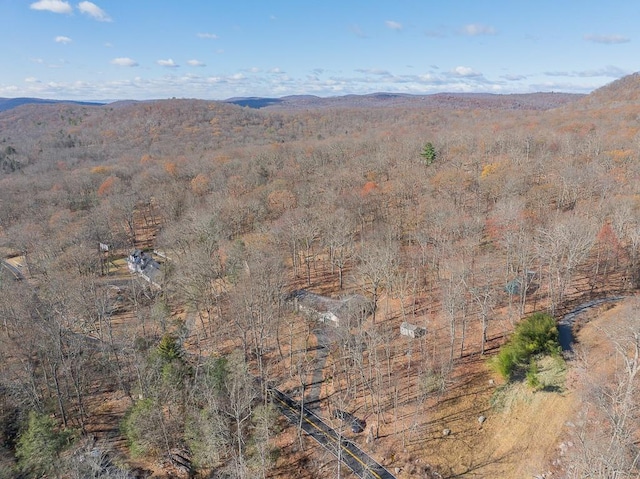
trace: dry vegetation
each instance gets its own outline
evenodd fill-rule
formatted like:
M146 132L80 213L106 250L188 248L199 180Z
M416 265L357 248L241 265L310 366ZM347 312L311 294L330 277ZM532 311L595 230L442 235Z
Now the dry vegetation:
M309 405L339 429L331 411L344 409L368 421L365 433L344 432L399 478L460 477L607 477L637 477L636 357L640 329L635 320L640 235L638 77L633 75L579 100L548 94L533 98L473 97L407 107L397 102L311 106L307 103L256 110L215 102L176 100L102 106L28 105L0 113L0 244L5 260L26 275L22 282L0 269L0 469L35 477L55 470L65 477L84 477L93 462L103 477L186 477L189 461L198 477L308 478L337 476L338 462L274 413L256 376L301 400L321 399ZM541 359L539 376L547 388L535 392L523 382L504 384L487 363L523 316L543 310L557 317L590 299L616 294L632 298L583 326L574 358L566 364ZM376 315L342 317L338 328L317 323L291 310L282 298L300 288L335 297L358 293L376 301ZM161 290L128 273L124 259L133 248L160 249L164 275ZM31 461L24 455L37 427L47 430L46 454ZM399 336L403 320L428 329L418 340ZM420 155L427 141L435 147L436 160L427 166ZM99 252L99 242L110 245L109 253Z

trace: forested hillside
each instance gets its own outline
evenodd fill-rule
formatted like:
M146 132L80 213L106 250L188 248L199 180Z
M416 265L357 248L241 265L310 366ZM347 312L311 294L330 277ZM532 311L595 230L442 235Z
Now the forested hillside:
M563 313L594 298L633 297L640 284L638 248L640 241L640 106L635 75L583 97L506 98L499 96L440 98L433 104L344 104L253 109L223 102L178 99L97 106L67 105L25 105L0 113L0 250L4 262L0 282L0 477L183 477L276 478L351 477L338 460L286 422L269 399L272 386L305 403L400 478L437 477L528 477L553 471L557 477L587 477L599 463L633 477L638 473L636 382L639 329L619 333L610 354L623 359L620 372L575 393L570 382L545 383L543 358L528 369L525 390L551 425L553 405L571 395L573 412L587 415L574 429L564 427L566 417L523 451L506 439L497 424L511 412L495 405L514 382L525 387L525 378L504 379L495 373L490 362L523 318L540 311L560 320ZM296 311L288 300L299 289L339 299L361 294L376 308L350 311L332 325ZM161 273L153 283L128 270L126 258L138 248L157 260ZM363 433L351 431L336 410L367 420ZM423 328L426 334L413 339L399 334L402 322ZM562 369L568 378L585 364L578 353ZM511 410L528 415L524 402Z

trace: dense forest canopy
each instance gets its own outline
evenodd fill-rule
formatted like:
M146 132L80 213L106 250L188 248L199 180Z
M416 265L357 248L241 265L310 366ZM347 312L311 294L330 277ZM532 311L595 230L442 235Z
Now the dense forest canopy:
M374 314L349 316L334 332L340 337L322 358L332 397L343 410L356 408L375 420L370 435L373 453L387 460L401 451L422 451L430 438L419 433L417 416L436 413L467 367L465 358L482 356L498 346L523 316L540 310L556 316L575 304L599 295L630 294L640 286L637 249L640 242L639 80L635 74L584 97L534 100L486 96L456 101L454 107L396 104L372 107L340 102L320 108L249 108L223 102L178 99L104 105L25 105L0 113L0 249L5 259L14 258L26 279L16 282L7 267L0 272L0 356L5 364L0 375L0 468L37 478L57 470L67 477L84 477L94 449L88 438L100 439L100 477L144 477L150 458L161 458L164 474L200 474L204 477L291 477L302 459L292 454L288 466L277 440L283 427L263 385L269 383L303 397L318 358L311 355L311 342L325 340L312 321L291 310L284 300L291 291L306 288L335 298L357 293L374 302ZM618 468L637 473L636 416L610 430ZM125 259L135 248L160 251L163 275L160 289L126 272ZM426 326L427 333L408 354L396 331L402 320ZM461 473L443 458L427 456L423 462L448 475ZM111 429L103 425L99 404L117 397ZM579 468L578 456L598 450L596 439L584 442L569 463ZM405 477L423 477L432 469L403 466ZM399 428L398 410L415 410ZM34 459L34 448L47 452ZM226 476L204 476L214 470Z

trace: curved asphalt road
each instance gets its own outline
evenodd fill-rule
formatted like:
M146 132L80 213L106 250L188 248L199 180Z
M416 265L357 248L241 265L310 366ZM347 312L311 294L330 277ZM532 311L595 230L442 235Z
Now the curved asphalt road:
M608 297L595 299L581 304L565 314L558 324L559 342L563 351L568 352L572 352L572 344L574 340L573 335L573 326L579 315L593 307L595 307L608 302L616 302L625 298L622 296L615 296L613 297Z
M352 442L340 436L320 418L305 407L302 411L302 422L300 417L301 411L300 404L277 389L270 389L274 403L293 425L301 425L302 429L330 452L337 457L359 477L363 479L396 479L393 475L364 452Z
M0 264L10 271L17 281L18 280L23 280L24 276L20 270L7 262L3 260L0 263Z

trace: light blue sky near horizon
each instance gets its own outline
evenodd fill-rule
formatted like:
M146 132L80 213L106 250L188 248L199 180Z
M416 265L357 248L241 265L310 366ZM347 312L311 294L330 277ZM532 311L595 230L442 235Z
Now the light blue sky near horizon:
M329 96L383 92L419 94L451 92L526 93L542 91L586 93L640 69L636 20L640 19L640 2L629 0L539 0L455 0L337 1L241 0L231 1L95 0L0 0L0 43L0 97L31 97L78 100L182 98L222 99L251 96L272 97L306 94Z

